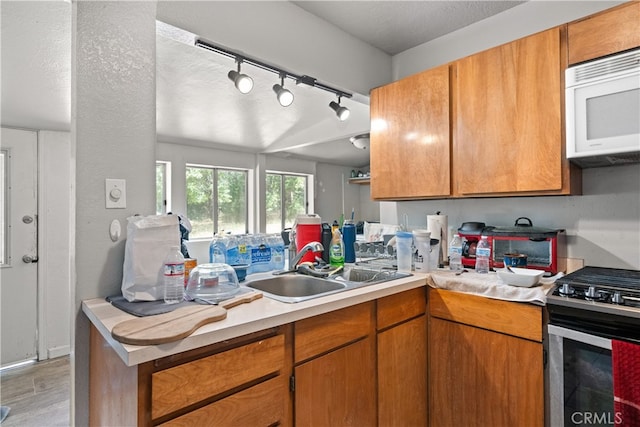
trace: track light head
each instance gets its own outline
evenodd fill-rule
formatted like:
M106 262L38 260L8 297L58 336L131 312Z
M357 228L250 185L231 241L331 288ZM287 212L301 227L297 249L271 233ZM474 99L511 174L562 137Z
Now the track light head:
M337 116L340 121L344 121L348 119L350 113L349 109L340 105L340 96L338 96L338 102L333 101L329 103L330 108L334 110Z
M288 90L284 88L284 81L285 75L280 73L281 83L279 84L274 84L273 89L281 106L286 107L292 104L294 99L294 95Z
M253 87L253 82L252 78L245 74L240 74L241 68L242 59L236 59L237 65L237 71L233 70L229 71L228 76L229 79L234 82L235 87L243 94L249 93Z

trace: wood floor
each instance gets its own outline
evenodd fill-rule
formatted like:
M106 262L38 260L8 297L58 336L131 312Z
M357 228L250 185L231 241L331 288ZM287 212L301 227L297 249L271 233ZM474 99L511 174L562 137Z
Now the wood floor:
M3 370L0 375L0 402L2 406L10 406L9 416L2 422L1 427L19 426L23 427L70 426L70 364L68 355L26 366Z

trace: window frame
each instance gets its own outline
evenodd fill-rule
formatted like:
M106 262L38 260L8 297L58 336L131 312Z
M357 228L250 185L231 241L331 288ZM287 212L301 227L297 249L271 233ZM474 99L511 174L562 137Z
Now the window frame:
M195 163L186 162L184 166L185 184L184 193L185 191L185 208L188 212L187 187L187 181L186 176L188 168L195 168L208 169L213 171L212 186L212 200L214 204L212 208L213 236L205 237L190 237L190 240L197 241L209 240L220 232L218 225L219 216L218 211L218 175L219 171L226 171L241 172L245 175L244 185L245 201L244 208L245 228L244 232L239 234L245 234L249 233L250 227L250 197L249 193L250 187L249 182L251 177L250 170L245 168L240 168L217 166Z
M313 177L313 175L302 173L287 172L271 170L267 170L265 173L265 183L269 175L276 175L280 177L280 229L282 230L286 228L285 221L286 216L285 213L286 206L283 202L285 198L285 187L284 182L286 177L304 178L304 203L305 209L304 214L309 213L310 201L310 187ZM265 227L267 227L266 216L266 204L265 207ZM265 193L265 201L267 197ZM265 192L266 190L266 184L265 186Z
M172 184L171 173L172 165L170 161L156 161L156 215L166 214L172 211L171 190L171 182ZM163 187L163 211L161 212L157 211L158 198L157 200L158 193L157 184L158 170L158 166L162 166L164 170Z

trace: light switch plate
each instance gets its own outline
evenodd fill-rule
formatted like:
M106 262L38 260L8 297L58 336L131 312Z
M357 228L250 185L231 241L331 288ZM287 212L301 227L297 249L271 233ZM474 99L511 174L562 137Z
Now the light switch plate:
M105 179L105 191L106 209L122 209L126 208L126 181L123 179Z

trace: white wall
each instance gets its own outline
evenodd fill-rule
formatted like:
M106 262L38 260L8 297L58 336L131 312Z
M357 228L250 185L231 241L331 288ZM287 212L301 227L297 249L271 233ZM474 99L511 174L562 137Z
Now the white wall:
M80 1L73 3L72 84L72 143L75 148L76 187L75 234L75 278L74 313L76 318L73 347L74 351L72 376L75 425L82 426L88 425L89 383L89 321L81 312L81 302L86 299L119 294L121 288L125 235L117 242L112 242L109 236L109 227L113 219L120 221L126 231L126 218L135 214L149 215L155 212L156 115L155 110L155 28L156 6L154 1L136 2L104 2ZM106 177L126 179L126 209L105 209L105 181Z
M39 198L38 202L39 234L38 250L40 259L38 265L39 311L39 359L45 359L70 354L71 306L70 258L71 244L70 234L71 184L73 180L71 141L69 132L38 131L38 173Z
M531 0L507 10L499 14L398 54L392 58L393 79L394 81L406 76L506 43L580 18L614 6L625 1L584 1L580 0L566 1Z

